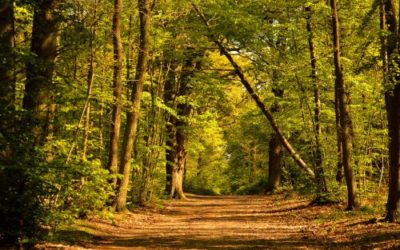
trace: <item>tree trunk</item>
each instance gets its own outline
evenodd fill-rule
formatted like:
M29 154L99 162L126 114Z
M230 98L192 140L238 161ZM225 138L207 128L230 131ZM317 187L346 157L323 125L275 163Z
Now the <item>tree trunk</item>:
M13 52L14 48L14 13L13 0L4 0L0 2L0 117L1 115L0 124L0 133L2 136L9 134L13 128L14 114L13 114L15 102L15 97L14 56ZM9 146L3 145L5 148L1 147L0 152L0 160L5 160L7 161L13 158L13 153ZM0 172L0 178L1 176L1 171Z
M268 177L268 181L267 186L265 192L268 193L272 193L275 189L280 183L280 180L282 172L282 161L284 150L284 148L280 142L279 138L275 132L271 132L271 137L269 143L269 162ZM277 99L271 108L271 113L277 113L282 111L282 107ZM279 88L273 87L272 91L276 98L282 98L284 94L284 90ZM277 79L277 74L273 73L272 78L273 84Z
M43 143L50 132L51 127L50 120L51 114L54 110L53 97L53 93L54 87L52 82L53 78L54 65L57 52L58 23L60 18L57 13L57 9L59 4L58 0L45 0L35 3L31 45L31 50L32 58L27 62L26 75L27 79L25 89L23 104L24 109L33 112L33 117L37 120L38 124L33 127L32 131L34 139L34 144L38 145Z
M186 160L186 152L184 148L179 148L178 146L177 151L180 151L177 155L177 163L172 170L171 181L171 191L170 198L186 199L186 197L183 190L183 181L185 168Z
M85 160L87 156L89 137L90 132L91 110L91 101L90 103L91 98L93 85L94 75L94 61L95 55L94 44L96 36L96 27L97 23L96 22L92 25L91 29L89 45L90 52L89 57L88 69L87 78L87 103L85 119L84 130L84 137L82 157ZM93 18L98 18L96 17L97 11L97 0L95 0L94 5L94 9Z
M340 114L338 94L335 90L334 100L335 114L336 135L337 143L337 152L336 173L336 180L338 183L342 183L343 179L343 172L344 168L343 163L343 156L342 143L341 128L340 119L341 121Z
M166 137L167 135L166 144L166 181L165 192L167 195L171 195L172 187L172 174L176 160L176 150L175 152L176 144L176 133L174 123L174 118L171 117L171 118L167 120L166 129Z
M315 143L314 156L316 180L318 184L318 190L320 193L324 193L328 191L327 188L323 166L322 167L323 162L322 147L320 142L321 128L320 121L321 107L320 96L319 81L317 75L317 69L313 36L313 31L311 21L311 7L306 7L305 9L307 13L306 23L306 27L308 34L308 41L310 56L311 72L311 76L313 84L314 92L314 127Z
M348 200L347 209L352 210L357 207L355 188L353 179L352 166L353 163L352 158L352 123L348 107L348 98L346 95L346 90L341 63L340 46L340 37L338 13L337 11L336 0L330 0L332 19L333 38L334 50L335 77L335 93L337 93L338 103L340 114L340 131L342 142L343 164L345 177L347 186Z
M388 66L387 45L387 37L386 32L387 32L385 4L385 0L380 0L380 6L379 10L380 16L380 30L382 34L380 38L381 46L380 54L381 54L382 65L383 81L385 87L387 83L388 71Z
M113 45L114 57L113 80L113 93L114 99L112 119L111 128L110 139L109 152L108 165L108 169L111 174L116 174L118 171L118 153L120 133L121 121L122 95L122 59L122 49L121 26L122 0L114 0L114 10L112 30L113 32ZM112 184L114 185L117 183L116 178L113 178Z
M172 183L170 196L173 198L184 199L186 198L183 191L183 183L187 158L187 154L185 146L187 139L187 120L192 109L190 104L186 102L181 102L177 104L177 113L178 117L175 121L176 143L175 149L176 159L176 164L173 165L172 174ZM185 60L179 82L179 87L177 92L177 96L182 97L188 97L192 90L190 82L191 77L194 75L194 71L201 68L201 63L200 59L204 56L204 51L197 51L192 48L187 48L185 52Z
M339 98L339 94L337 90L338 89L337 82L336 80L335 83L334 103L335 113L335 118L336 134L337 148L336 177L336 181L341 184L343 180L343 170L344 172L343 155L342 136L341 132L342 130L340 121L342 120L341 115L339 102L340 102Z
M53 83L53 74L57 48L58 24L59 20L58 11L58 6L60 2L56 0L35 1L31 42L31 55L26 65L26 83L23 104L23 108L30 113L28 119L32 119L31 126L25 125L32 143L26 150L35 153L31 157L34 159L38 155L33 149L45 144L53 128L52 119L54 118L55 106L53 103L53 92L56 86ZM16 199L10 199L17 205L11 215L11 221L13 216L18 216L17 223L10 225L19 231L17 238L21 239L36 234L35 229L39 229L38 221L34 217L37 207L40 206L35 192L31 193L30 186L41 183L36 180L29 179L29 173L36 166L30 164L26 166L17 166L12 169L12 174L7 176L7 183L4 184L9 192L10 197L15 195ZM50 161L52 156L48 154L48 161ZM27 232L27 228L34 229Z
M197 7L196 5L192 4L196 12L201 18L209 31L208 35L211 40L217 45L220 51L228 60L232 66L235 70L236 75L240 78L242 84L263 114L267 119L281 141L281 142L289 154L298 166L305 171L306 174L314 180L315 180L315 176L314 172L304 161L297 153L282 132L272 115L267 109L264 104L246 79L242 69L234 60L229 52L218 39L214 36L212 31L209 26L207 20Z
M187 154L185 146L186 138L186 131L185 133L186 122L180 118L176 120L175 126L176 128L176 145L175 149L176 153L176 164L173 165L171 180L171 195L170 193L171 198L186 199L183 189L183 178L186 164L186 160ZM178 114L182 116L185 120L189 114L187 111L191 112L189 108L185 104L186 107L180 113L178 108Z
M130 167L133 149L133 145L136 137L136 133L140 112L140 108L143 85L145 81L149 54L150 30L151 13L150 0L138 0L140 25L139 48L138 59L136 69L136 73L131 96L131 109L127 113L127 122L124 135L124 141L122 151L119 173L123 175L122 179L118 179L117 186L117 195L114 204L116 211L121 211L126 208L127 192L130 176Z
M10 169L14 169L15 167L8 168L14 165L13 162L15 156L11 148L8 144L10 142L7 137L13 129L16 120L12 111L14 111L15 91L14 66L13 52L14 46L14 15L13 0L2 0L0 3L0 117L1 115L0 124L0 163L2 166L0 169L0 201L1 205L0 212L2 216L11 217L15 215L7 216L7 213L4 213L5 208L10 208L10 204L16 201L10 198L10 194L16 186L18 186L16 179L19 179L8 173ZM4 222L0 222L0 227L5 230L18 227L18 225L11 225L10 221L6 222L8 218L2 218ZM3 241L17 241L16 237L7 234L7 232L2 231ZM13 212L14 214L17 208L13 208ZM6 239L11 236L12 239ZM13 172L18 172L14 170Z
M166 179L165 194L170 196L172 189L172 174L177 157L176 154L176 134L175 123L176 118L170 114L166 114L166 123L165 127L166 133L166 151L165 155L166 159ZM171 108L175 108L176 90L176 84L175 80L176 72L175 74L176 68L175 63L171 63L164 88L164 103Z
M400 78L398 72L398 67L400 66L399 57L398 24L396 13L396 7L394 0L385 0L385 9L387 30L390 32L387 41L388 71L388 78L385 95L385 102L386 106L388 123L389 146L389 189L388 198L386 206L386 220L393 222L397 220L397 212L399 205L399 175L400 153L399 155L400 147Z
M2 0L0 3L0 59L1 57L0 66L0 107L9 107L14 104L15 94L14 64L14 57L13 53L14 43L14 13L13 0Z
M268 193L273 192L278 185L280 184L280 180L282 172L282 160L284 151L284 147L283 147L279 138L276 134L272 134L269 143L269 159L268 180L267 186L264 192Z

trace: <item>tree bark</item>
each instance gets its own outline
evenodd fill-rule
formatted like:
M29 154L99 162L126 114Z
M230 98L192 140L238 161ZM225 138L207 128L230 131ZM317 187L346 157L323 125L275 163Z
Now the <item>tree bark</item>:
M23 108L33 113L33 117L37 120L38 124L32 130L34 140L34 144L41 144L45 141L47 136L51 131L51 118L54 112L53 95L54 86L52 81L55 61L57 52L58 23L60 18L57 13L59 2L58 0L44 0L35 2L31 46L31 50L32 58L28 61L26 69L26 76L27 78L23 102Z
M140 112L141 97L144 83L145 82L149 55L150 31L151 11L150 0L138 0L140 26L139 45L138 62L137 60L136 72L131 97L131 108L127 113L127 122L125 130L119 173L123 175L122 179L118 179L117 184L117 194L114 205L116 211L121 211L126 208L127 192L130 176L130 167L133 149L133 145L136 137L136 133Z
M313 85L314 91L314 124L315 146L314 154L315 170L316 178L318 185L318 191L321 193L325 193L328 191L326 183L324 171L323 166L323 162L322 147L320 142L321 128L320 119L321 109L320 94L319 81L317 75L317 63L315 55L315 49L313 37L314 37L311 20L311 7L306 7L305 9L307 13L306 22L306 27L308 34L308 41L310 57L311 73L311 77Z
M184 175L186 164L187 154L185 146L186 138L186 134L185 129L186 123L181 121L181 119L177 119L175 124L176 128L176 146L175 150L176 158L176 164L174 164L172 169L171 184L171 188L170 197L180 199L186 199L183 188L183 183ZM184 119L187 117L185 115Z
M265 106L250 84L245 77L242 69L234 60L227 49L223 45L213 34L204 15L199 10L196 5L192 4L196 12L201 18L206 26L209 32L208 36L218 47L220 51L228 60L232 66L235 70L235 74L240 78L242 84L263 114L265 116L276 133L282 144L295 162L300 168L304 170L306 174L314 180L315 180L315 176L314 172L304 161L297 153L282 132L272 115Z
M183 184L187 155L185 144L187 140L187 120L191 111L191 106L186 102L181 102L177 104L177 114L178 118L175 121L176 145L175 144L176 164L173 164L171 180L171 189L170 196L173 198L184 199L186 198L183 190ZM201 59L204 52L195 51L193 48L187 48L185 54L185 61L182 69L177 96L182 97L188 97L192 90L190 80L194 73L195 69L199 69L201 66L199 59Z
M114 98L112 119L111 126L110 141L109 150L108 165L108 169L111 174L116 174L118 171L118 155L121 121L122 97L122 63L123 57L122 59L123 48L121 34L121 24L122 4L123 4L122 0L114 0L114 10L112 30L113 34L114 67L113 70L113 94ZM117 181L115 177L112 181L114 186Z
M176 117L170 114L166 114L166 123L165 127L166 133L166 150L165 154L166 160L166 179L165 194L169 196L171 195L172 187L172 174L177 157L176 154L176 134L175 123ZM168 70L168 74L164 88L164 103L171 108L175 109L176 89L176 84L175 79L176 75L175 70L176 72L176 67L174 63L171 63L170 69Z
M380 0L379 13L380 13L379 18L380 16L380 29L381 33L382 33L380 38L381 46L380 54L381 54L382 65L383 81L385 87L387 83L388 71L388 66L387 45L387 34L386 36L387 29L386 18L385 3L386 0Z
M398 71L398 67L400 66L399 55L399 43L398 22L396 14L396 6L394 0L385 0L385 9L387 30L390 32L387 39L387 56L389 60L388 63L388 78L385 95L385 101L387 113L389 142L389 189L386 207L386 220L393 222L398 218L397 212L399 205L399 175L400 153L399 155L400 147L400 77Z
M279 138L275 132L271 132L271 137L269 143L269 162L268 177L268 181L267 186L265 192L268 193L272 193L275 189L280 183L280 180L282 172L282 160L284 151L284 147L281 143ZM282 111L282 107L277 99L271 108L271 114L277 113ZM273 94L278 98L282 98L284 94L284 90L283 90L274 86L272 90ZM272 75L272 79L273 83L277 81L277 73L274 72Z
M340 34L338 13L337 10L336 0L330 0L332 20L333 39L334 49L335 79L335 92L337 95L338 104L340 113L340 131L342 143L343 163L344 171L347 187L347 195L348 200L347 209L352 210L358 206L356 199L356 193L353 179L352 166L353 163L352 158L352 123L349 110L348 109L348 98L346 95L346 86L344 80L341 62Z
M14 64L13 47L14 49L14 13L13 0L4 0L0 2L0 59L0 107L9 107L14 104L15 94Z
M284 151L284 147L283 147L279 138L276 134L272 134L269 143L269 159L268 180L267 186L264 192L268 193L273 192L278 185L280 184L280 180L282 172L282 160Z
M343 179L343 173L344 169L343 162L343 156L342 141L341 128L340 119L341 121L339 105L338 93L335 91L334 97L335 117L336 132L337 150L336 174L336 180L338 183L342 183Z
M87 153L88 149L89 149L88 145L90 132L91 110L91 101L90 103L91 98L93 85L94 75L94 65L95 53L94 44L96 36L96 28L97 22L94 22L91 28L89 44L89 50L90 50L88 62L87 85L87 102L85 119L84 130L84 138L82 154L82 158L86 161ZM94 5L93 18L98 18L96 17L97 11L97 0L95 0Z

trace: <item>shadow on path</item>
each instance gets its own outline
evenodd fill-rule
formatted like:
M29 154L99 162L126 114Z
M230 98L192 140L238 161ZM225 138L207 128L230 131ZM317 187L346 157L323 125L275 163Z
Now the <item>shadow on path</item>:
M92 233L81 235L70 232L70 237L82 237L87 239L82 245L91 249L373 249L400 249L400 225L379 225L371 223L365 223L365 219L350 217L344 220L337 219L317 221L320 215L327 215L336 211L338 207L330 206L319 207L309 204L308 200L292 198L285 198L281 195L263 196L225 196L217 197L188 195L189 201L168 201L159 213L145 211L134 213L118 214L115 219L115 225L101 220L89 222L80 227Z

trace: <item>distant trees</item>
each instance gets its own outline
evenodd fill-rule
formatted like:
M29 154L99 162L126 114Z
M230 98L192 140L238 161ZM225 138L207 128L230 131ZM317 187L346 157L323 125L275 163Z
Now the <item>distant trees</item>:
M203 13L202 14L195 4L193 6L207 28L208 34L207 34L210 38L218 47L220 51L227 59L230 63L234 69L235 74L238 76L242 84L245 88L260 110L267 119L273 129L276 133L282 144L299 167L303 169L311 178L315 178L315 175L313 171L304 161L297 153L282 132L271 113L271 112L266 109L265 105L255 91L249 82L246 78L242 69L236 62L233 57L220 41L213 35L213 32L210 28L208 21L205 17Z

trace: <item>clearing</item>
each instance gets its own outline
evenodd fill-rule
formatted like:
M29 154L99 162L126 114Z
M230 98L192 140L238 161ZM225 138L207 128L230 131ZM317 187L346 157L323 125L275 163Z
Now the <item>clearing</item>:
M162 209L156 211L152 210L143 210L133 213L127 213L116 215L113 222L98 219L81 223L78 230L64 231L64 237L74 238L74 246L51 244L42 244L41 249L172 249L400 249L400 224L392 224L376 222L375 215L368 211L344 212L340 206L311 206L309 200L296 195L246 196L208 196L188 195L189 201L167 201Z

